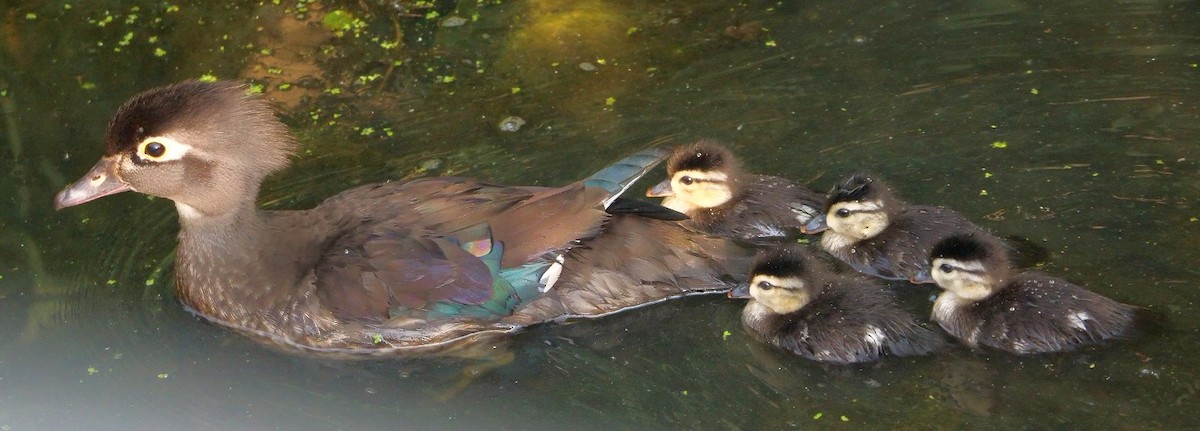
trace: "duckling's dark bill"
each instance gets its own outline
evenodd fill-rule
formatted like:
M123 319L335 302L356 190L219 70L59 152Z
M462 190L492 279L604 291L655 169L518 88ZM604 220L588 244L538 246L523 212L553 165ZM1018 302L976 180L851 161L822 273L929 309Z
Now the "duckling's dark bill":
M97 163L80 179L57 194L55 198L55 209L59 210L68 207L79 205L106 196L130 190L130 185L119 179L113 171L115 167L114 160L106 157L102 159Z

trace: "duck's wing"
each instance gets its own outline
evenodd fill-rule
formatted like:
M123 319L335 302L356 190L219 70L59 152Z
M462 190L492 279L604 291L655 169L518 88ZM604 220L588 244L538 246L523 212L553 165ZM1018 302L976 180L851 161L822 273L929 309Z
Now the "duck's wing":
M427 319L459 316L492 317L508 315L549 288L562 270L563 254L582 240L597 235L608 216L604 207L663 157L656 152L644 151L616 163L584 181L559 188L501 186L463 178L430 178L404 183L374 185L348 191L321 206L342 233L332 240L316 270L317 290L322 302L344 318L378 320L405 318Z

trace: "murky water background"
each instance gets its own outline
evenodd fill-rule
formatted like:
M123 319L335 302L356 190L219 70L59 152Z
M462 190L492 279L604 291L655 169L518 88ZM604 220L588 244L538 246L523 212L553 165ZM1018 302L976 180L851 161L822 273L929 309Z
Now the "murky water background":
M1025 428L1176 429L1197 427L1198 350L1200 146L1200 4L1193 1L934 2L642 1L623 0L438 2L436 7L385 1L305 3L283 2L32 2L0 8L0 96L5 120L0 141L0 390L0 429L548 429ZM274 351L193 318L174 302L170 267L177 226L172 205L129 193L55 214L52 194L86 170L101 153L103 129L116 106L142 88L205 75L252 80L280 102L306 149L291 170L268 181L261 200L272 208L301 208L357 184L422 175L466 175L517 184L559 184L576 180L654 139L717 138L729 143L752 170L805 181L822 190L852 170L870 170L889 178L909 201L952 206L1000 235L1024 235L1052 252L1044 269L1121 301L1149 307L1169 319L1166 329L1138 340L1073 353L1019 358L958 350L927 358L891 359L866 367L824 367L756 344L739 329L740 304L715 297L689 298L595 321L536 327L495 348L512 362L477 374L492 363L456 359L328 360ZM497 129L508 115L527 121L516 133Z

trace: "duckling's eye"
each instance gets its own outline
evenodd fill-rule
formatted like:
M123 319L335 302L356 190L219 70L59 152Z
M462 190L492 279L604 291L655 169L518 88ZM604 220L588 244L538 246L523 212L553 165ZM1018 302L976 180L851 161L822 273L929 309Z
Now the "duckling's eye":
M774 287L772 283L765 281L761 281L757 283L758 287L763 290L769 290L773 288Z
M948 264L941 264L938 269L944 273L950 274L949 273L953 272L953 267L952 267Z
M836 211L836 215L839 217L844 218L849 216L850 214L850 210L845 208L843 208Z
M165 146L161 143L157 142L150 142L145 146L143 151L145 155L149 156L153 158L157 158L161 157L165 154L166 150Z
M692 177L688 176L684 176L680 178L680 182L685 185L689 185L693 184L694 180Z

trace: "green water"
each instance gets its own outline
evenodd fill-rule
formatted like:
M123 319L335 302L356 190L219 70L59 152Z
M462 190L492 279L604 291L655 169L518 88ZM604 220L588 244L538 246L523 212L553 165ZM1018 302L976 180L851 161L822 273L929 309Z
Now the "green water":
M0 8L0 129L0 370L0 429L929 429L1197 429L1200 196L1200 4L1193 1L1059 2L973 1L969 2L569 1L438 2L434 8L401 1L284 2L30 2ZM267 181L261 201L271 208L302 208L353 185L423 175L466 175L514 184L561 184L578 179L652 140L714 138L728 142L752 171L786 176L823 190L848 172L867 169L888 178L908 201L951 206L997 234L1026 236L1052 253L1044 269L1122 302L1149 307L1167 318L1166 329L1136 340L1064 354L1020 358L955 350L927 358L891 359L865 367L825 367L759 345L740 331L740 304L717 297L689 298L592 321L536 327L495 348L512 356L509 364L471 375L481 362L460 359L328 360L278 352L200 321L182 310L173 299L170 264L177 226L172 204L129 193L55 213L50 198L100 157L105 125L116 106L138 90L205 75L258 83L279 105L305 146L292 169ZM526 121L517 132L503 132L497 125L511 115ZM466 18L462 26L438 26L448 17Z

